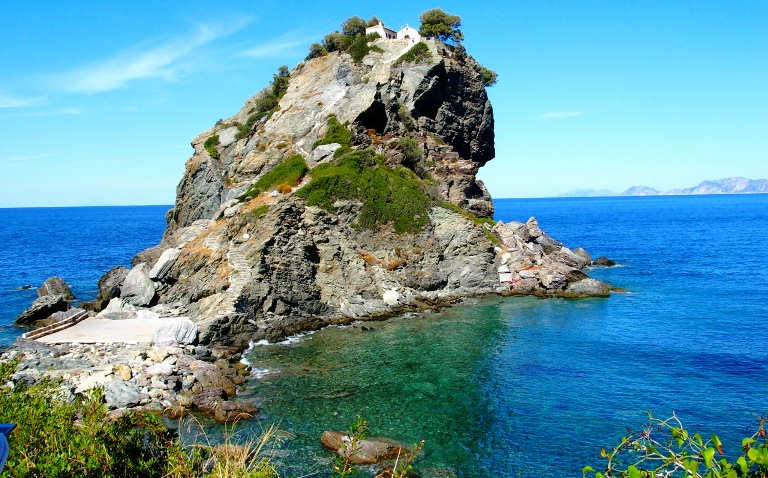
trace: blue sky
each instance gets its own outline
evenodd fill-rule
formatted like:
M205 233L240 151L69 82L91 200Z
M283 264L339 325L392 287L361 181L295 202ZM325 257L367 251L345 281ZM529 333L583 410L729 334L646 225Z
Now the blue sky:
M768 177L768 3L764 1L559 1L327 2L286 0L255 2L60 2L5 2L0 27L2 37L0 88L0 207L59 205L171 204L191 148L188 141L219 119L235 113L246 99L263 87L280 64L293 65L304 58L307 46L351 15L378 16L391 26L418 25L418 14L437 5L462 17L468 52L500 75L499 83L489 90L496 117L496 158L480 172L494 197L550 196L581 188L622 190L637 183L667 190L725 176Z

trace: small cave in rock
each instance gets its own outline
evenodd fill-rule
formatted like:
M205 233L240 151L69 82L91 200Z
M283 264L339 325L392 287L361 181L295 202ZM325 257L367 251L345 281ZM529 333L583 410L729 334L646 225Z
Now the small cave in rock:
M418 98L414 104L414 108L411 115L415 118L425 116L434 120L437 115L439 108L442 106L443 98L439 88L434 87L425 92Z
M361 125L366 129L371 130L375 130L377 134L383 134L387 128L388 119L385 106L381 101L376 100L364 111L356 118L355 122Z
M484 192L476 182L472 181L465 187L463 191L466 198L481 198L484 196Z

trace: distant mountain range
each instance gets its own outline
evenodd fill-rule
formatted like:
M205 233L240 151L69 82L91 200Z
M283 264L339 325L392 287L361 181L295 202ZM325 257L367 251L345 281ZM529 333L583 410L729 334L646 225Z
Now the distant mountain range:
M644 196L667 195L693 195L716 194L755 194L768 193L768 179L751 179L740 177L734 177L703 181L694 187L662 191L646 186L633 186L620 193L602 189L584 189L576 190L560 195L564 197L585 197L608 196Z

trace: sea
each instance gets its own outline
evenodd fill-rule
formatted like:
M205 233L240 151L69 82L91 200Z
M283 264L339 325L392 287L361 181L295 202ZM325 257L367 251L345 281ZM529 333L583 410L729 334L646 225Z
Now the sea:
M523 199L496 199L496 220L521 222L534 215L544 230L570 247L585 247L594 257L606 256L618 262L616 267L590 269L588 274L629 291L603 299L473 298L448 309L348 327L331 327L274 344L257 342L244 355L255 374L239 394L260 399L262 414L227 431L240 438L256 435L272 423L279 427L282 440L271 453L285 476L325 476L333 456L317 440L324 430L346 429L360 415L368 421L371 435L390 437L408 443L426 442L415 467L424 477L579 477L584 465L601 466L600 448L612 446L625 432L642 428L649 413L659 417L678 415L688 428L705 436L718 432L727 454L739 451L740 438L755 432L758 418L768 413L768 195L693 196ZM128 265L133 254L160 241L167 206L101 208L0 209L0 345L7 345L22 332L11 322L35 297L34 287L55 273L69 282L79 299L93 298L98 277L116 264ZM223 431L205 420L201 422L212 436Z

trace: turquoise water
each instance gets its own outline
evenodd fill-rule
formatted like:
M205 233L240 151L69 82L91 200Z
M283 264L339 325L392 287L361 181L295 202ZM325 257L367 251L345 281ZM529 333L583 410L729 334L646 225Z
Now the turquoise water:
M545 230L568 244L619 260L621 267L592 270L593 275L632 291L609 299L553 300L522 298L474 300L444 312L367 325L374 329L327 329L287 345L257 346L247 356L255 366L279 372L252 383L245 393L265 399L260 424L276 422L297 436L282 445L293 457L284 464L296 475L327 470L330 455L319 446L318 437L323 430L345 428L359 414L369 420L373 433L409 442L426 441L425 454L416 467L426 476L579 476L582 465L599 463L599 448L609 445L628 428L641 426L649 409L659 416L677 412L688 425L706 435L716 431L725 438L726 451L738 449L740 435L751 431L757 415L766 412L768 333L765 328L768 275L768 196L721 196L709 197L552 199L496 201L498 220L522 219L535 214Z
M272 422L296 436L283 443L276 459L289 468L285 476L327 471L332 456L318 444L322 430L345 428L359 414L368 418L373 433L411 442L426 440L425 455L416 463L423 476L579 476L582 465L598 463L599 447L609 445L629 427L641 426L647 409L661 416L676 411L690 426L705 435L717 431L724 439L726 452L738 448L738 438L752 429L756 414L765 414L768 391L768 310L768 196L735 196L497 200L497 220L523 220L534 214L544 229L570 246L584 246L594 255L605 255L619 261L622 267L592 270L591 274L632 292L605 299L559 300L483 298L437 313L366 324L368 331L358 327L323 330L286 345L256 346L248 356L256 367L277 372L250 383L242 393L263 398L263 414L240 429L255 432ZM34 298L34 291L15 290L25 283L37 284L56 272L72 283L78 297L91 298L99 275L116 264L129 262L133 253L157 242L163 232L165 207L146 208L71 208L52 210L0 210L0 347L22 332L8 324Z

